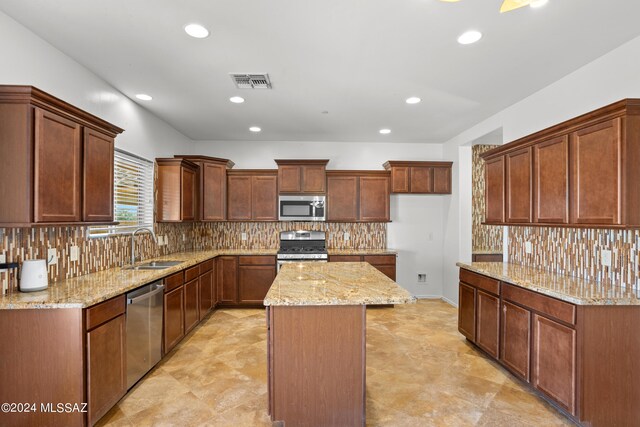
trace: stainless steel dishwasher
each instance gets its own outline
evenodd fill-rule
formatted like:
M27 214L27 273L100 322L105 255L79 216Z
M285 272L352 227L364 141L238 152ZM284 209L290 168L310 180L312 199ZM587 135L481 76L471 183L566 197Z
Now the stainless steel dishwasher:
M163 310L163 302L164 286L161 280L144 286L131 292L127 293L126 330L127 364L127 390L131 387L161 360L162 344Z

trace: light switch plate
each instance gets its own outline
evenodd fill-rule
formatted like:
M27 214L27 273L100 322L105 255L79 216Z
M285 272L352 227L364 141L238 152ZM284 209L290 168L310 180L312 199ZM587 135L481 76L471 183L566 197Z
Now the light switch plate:
M3 254L0 254L0 263L6 263L6 256L3 252ZM7 270L1 269L0 268L0 272L3 272Z
M343 236L344 236L344 241L349 241L350 239L350 233L346 232L345 232Z
M55 248L49 248L47 252L47 259L48 265L56 265L58 264L58 260L57 249Z
M79 257L79 247L77 246L71 246L70 249L70 260L71 262L78 261Z
M525 242L525 251L527 254L531 254L532 252L532 243L530 241L526 241L528 242Z
M241 239L242 241L246 241L247 239L247 233L243 233L245 232L241 233Z
M611 267L611 250L603 250L601 253L601 262L602 266Z

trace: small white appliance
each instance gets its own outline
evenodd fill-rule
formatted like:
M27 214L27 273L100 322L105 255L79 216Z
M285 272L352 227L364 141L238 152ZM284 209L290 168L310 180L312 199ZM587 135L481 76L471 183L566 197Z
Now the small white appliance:
M44 290L48 287L47 264L46 260L26 260L22 262L20 275L19 290L22 292L32 292Z

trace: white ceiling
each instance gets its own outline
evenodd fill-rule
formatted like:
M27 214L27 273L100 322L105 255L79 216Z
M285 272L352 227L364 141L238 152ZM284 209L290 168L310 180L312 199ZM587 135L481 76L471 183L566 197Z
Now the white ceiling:
M137 101L193 140L242 140L442 142L640 34L640 0L552 0L542 9L525 8L502 15L498 13L501 0L463 0L458 3L445 3L432 0L199 0L0 0L0 9L131 97L140 92L154 96L153 102ZM231 72L269 72L274 87L269 91L237 90L227 74ZM200 40L187 36L182 29L189 22L203 23L212 33L208 38ZM458 35L471 28L484 32L484 38L476 45L462 46L455 41ZM231 104L227 98L238 94L246 99L245 104ZM410 96L422 97L419 105L406 105L404 99ZM377 134L381 127L390 127L393 133L385 136ZM254 124L264 130L256 135L247 130Z

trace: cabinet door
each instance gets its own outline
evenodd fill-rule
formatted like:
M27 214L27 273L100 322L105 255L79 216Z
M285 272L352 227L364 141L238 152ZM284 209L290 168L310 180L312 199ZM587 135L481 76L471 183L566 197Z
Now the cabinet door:
M325 166L315 165L308 165L306 166L302 166L302 191L306 193L326 193L326 170Z
M184 336L184 299L183 284L181 286L164 295L164 353L167 354Z
M459 332L472 342L475 342L476 334L475 335L476 327L476 289L463 283L459 283L459 297L458 320L458 328Z
M499 298L478 289L477 294L477 327L476 344L497 360L499 352L499 333L500 303Z
M381 221L379 222L389 221L390 217L390 204L389 181L388 177L363 177L360 177L360 191L359 216L361 221Z
M199 279L197 278L184 284L184 310L185 334L186 334L197 325L200 318L199 311L199 304L200 306L199 297L200 290L199 283Z
M544 317L534 314L533 319L533 331L534 335L533 346L533 362L532 383L534 387L550 397L569 412L575 415L576 373L576 331Z
M36 108L35 113L35 143L34 216L35 222L76 222L81 221L81 162L82 158L81 145L81 132L80 125L55 114Z
M384 274L392 280L396 281L396 266L394 265L379 265L373 264L371 265Z
M201 196L201 219L204 221L221 221L225 219L226 183L226 166L203 162L200 168L202 188L200 192Z
M227 217L230 220L252 220L252 212L251 205L252 201L251 182L251 176L228 176L228 184L227 188L228 192L228 203L227 208L228 212Z
M504 155L493 159L487 160L485 164L485 221L491 223L504 223L505 219L505 182Z
M181 219L184 221L188 221L195 220L195 214L196 208L195 201L196 179L196 174L193 170L185 168L181 168Z
M302 179L301 176L301 167L293 165L280 165L278 168L278 173L279 189L280 193L299 193L302 191L301 184Z
M578 224L620 224L621 182L621 145L620 118L612 120L571 133L571 222Z
M358 221L358 177L354 176L329 176L327 179L327 219L331 221Z
M451 167L434 167L433 170L433 192L437 194L451 194L452 190L451 177Z
M252 176L252 219L259 221L278 221L278 197L277 176Z
M502 334L500 360L514 373L529 383L530 363L531 314L529 310L525 309L506 301L503 301L502 310Z
M537 144L533 146L534 174L534 222L543 223L568 223L569 211L569 171L568 167L569 161L569 145L567 135Z
M331 255L329 258L329 262L361 262L363 258L359 255Z
M200 303L199 318L201 320L208 314L212 307L214 303L213 298L213 271L208 271L200 276L199 280L199 284L200 294L199 299Z
M218 275L217 279L218 293L218 301L226 305L238 303L237 286L237 257L233 256L224 256L217 259L217 263Z
M264 299L276 276L276 265L241 265L238 270L239 274L238 286L239 302L251 304L262 304Z
M410 189L409 167L391 167L391 193L409 193Z
M432 193L434 189L433 182L433 168L429 167L410 167L410 189L411 193Z
M507 222L512 223L532 223L531 215L532 199L531 195L532 177L531 169L532 167L531 148L526 148L506 155L506 190Z
M113 214L114 204L113 200L114 192L114 139L92 129L84 128L83 159L83 190L82 194L83 206L83 221L103 221L108 222L113 221Z
M92 425L104 415L126 392L126 353L125 314L120 315L87 333L87 372L88 414L89 424Z

